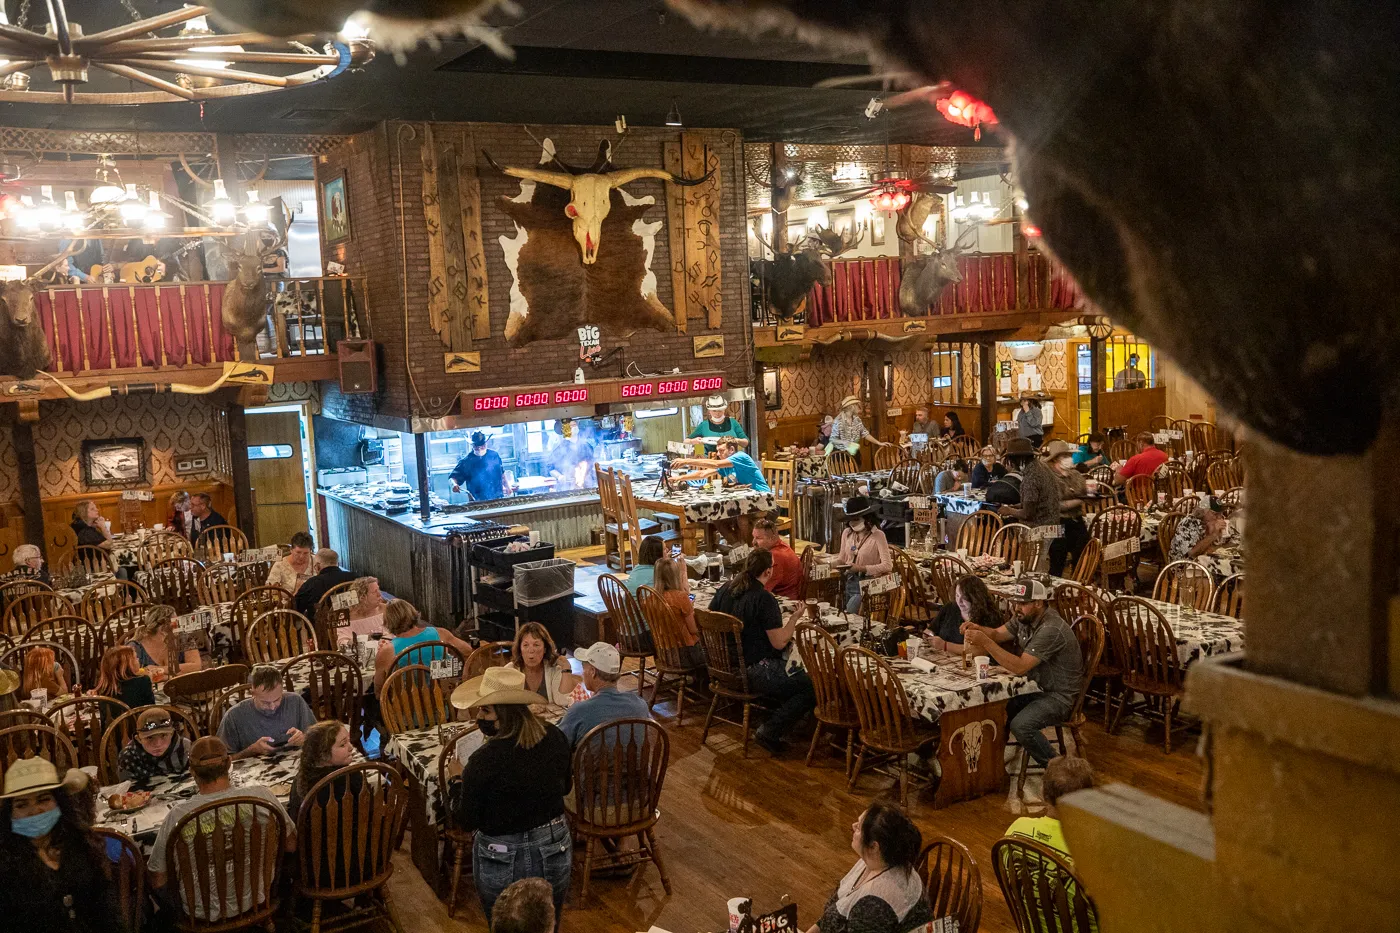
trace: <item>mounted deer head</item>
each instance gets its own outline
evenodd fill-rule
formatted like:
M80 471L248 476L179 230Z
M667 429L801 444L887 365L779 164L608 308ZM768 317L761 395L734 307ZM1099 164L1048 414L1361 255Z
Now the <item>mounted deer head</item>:
M825 259L835 259L855 248L863 241L867 227L865 223L853 225L841 232L818 225L811 230L807 239L807 249L814 249Z
M585 171L579 174L530 168L500 167L484 149L483 155L491 166L509 176L552 186L568 191L571 196L564 213L572 220L574 237L579 244L584 264L592 264L596 262L603 222L611 211L611 195L613 190L633 181L645 178L663 179L675 184L691 186L700 184L712 177L713 169L695 180L678 177L662 169L638 168L605 172ZM708 148L704 157L708 163Z
M224 290L221 317L224 327L237 341L240 358L245 361L256 361L259 357L255 336L267 327L266 319L268 303L266 284L262 271L265 261L286 243L285 234L272 231L244 235L241 248L235 249L228 245L219 244L215 247L233 268L234 274ZM269 244L267 238L270 233L274 237Z
M962 232L952 248L948 249L935 248L932 254L905 262L899 292L900 307L904 316L925 316L932 304L936 303L945 287L960 282L962 278L957 261L975 239L980 225L969 225ZM919 235L925 242L932 242Z

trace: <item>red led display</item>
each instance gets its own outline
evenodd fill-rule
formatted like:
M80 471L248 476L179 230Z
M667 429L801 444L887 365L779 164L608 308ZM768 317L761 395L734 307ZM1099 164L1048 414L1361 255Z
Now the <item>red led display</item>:
M624 383L621 387L621 398L647 397L652 395L656 389L656 383Z
M546 391L542 392L516 394L514 403L516 408L544 405L549 403L550 393Z
M497 395L491 396L477 397L474 401L473 407L475 411L484 411L499 410L508 408L510 403L510 395Z
M683 393L689 391L690 385L690 380L677 380L673 381L664 381L657 383L657 390L658 394L668 394Z
M588 400L589 392L588 388L579 388L577 389L559 390L554 393L554 404L560 404L584 402Z
M707 378L698 378L694 380L694 391L708 391L721 390L723 387L723 377L716 376Z

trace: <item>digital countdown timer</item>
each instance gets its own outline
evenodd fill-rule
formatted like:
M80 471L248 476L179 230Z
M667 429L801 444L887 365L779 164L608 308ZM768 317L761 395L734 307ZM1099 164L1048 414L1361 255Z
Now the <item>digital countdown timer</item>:
M478 413L497 412L589 404L595 405L626 401L695 396L723 391L725 387L725 377L717 373L697 376L641 380L603 380L590 383L586 386L573 386L562 388L544 386L523 388L509 392L478 395L463 392L463 410Z

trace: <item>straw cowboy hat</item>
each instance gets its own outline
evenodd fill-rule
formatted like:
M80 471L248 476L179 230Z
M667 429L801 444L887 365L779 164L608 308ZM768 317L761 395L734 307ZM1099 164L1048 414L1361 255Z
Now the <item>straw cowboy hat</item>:
M63 788L71 794L87 788L88 776L80 770L70 768L60 782L55 765L46 759L36 757L17 760L7 769L4 776L4 791L0 798L10 798Z
M850 405L859 405L861 402L861 398L855 395L848 395L842 399L839 406L838 405L839 410L843 410Z
M469 709L486 705L527 705L546 702L540 694L526 689L524 673L508 667L492 667L481 676L460 684L451 694L451 703L457 709Z
M0 697L13 693L19 688L21 680L18 672L7 667L0 667Z

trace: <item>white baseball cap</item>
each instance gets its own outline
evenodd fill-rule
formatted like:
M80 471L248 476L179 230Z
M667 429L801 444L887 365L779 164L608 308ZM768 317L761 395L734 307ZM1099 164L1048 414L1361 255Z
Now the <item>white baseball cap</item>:
M581 662L591 664L599 671L606 674L619 674L621 669L620 653L616 647L604 642L596 642L587 649L577 649L573 657Z
M1008 594L1009 598L1015 602L1048 601L1052 598L1052 593L1043 581L1035 577L1023 576L1013 584Z

